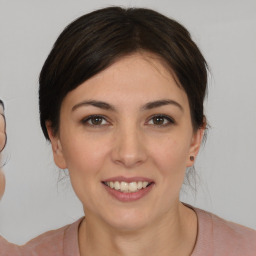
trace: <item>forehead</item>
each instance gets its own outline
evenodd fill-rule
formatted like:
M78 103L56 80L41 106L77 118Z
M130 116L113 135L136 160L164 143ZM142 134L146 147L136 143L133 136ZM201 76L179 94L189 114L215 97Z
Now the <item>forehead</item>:
M142 102L151 101L168 97L178 101L183 105L188 105L188 102L186 94L182 87L178 85L177 80L172 71L164 61L159 57L153 54L145 53L137 53L123 57L107 68L86 81L69 93L64 99L63 103L68 102L72 104L80 100L87 99L94 99L113 102L117 104L134 104L141 101Z

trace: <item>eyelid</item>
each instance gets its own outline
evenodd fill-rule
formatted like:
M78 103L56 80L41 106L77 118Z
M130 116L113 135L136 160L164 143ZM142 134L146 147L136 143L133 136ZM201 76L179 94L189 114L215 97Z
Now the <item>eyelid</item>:
M168 122L167 124L158 125L156 124L152 124L153 126L162 127L163 127L176 124L176 121L171 116L164 114L155 114L151 116L150 116L146 122L146 124L155 117L159 117L164 118L169 121Z
M92 114L94 115L90 115L82 119L81 122L82 124L87 125L93 127L97 127L106 126L110 124L110 122L107 117L103 116L105 115L96 114ZM93 118L95 117L99 117L106 121L109 124L103 124L97 125L89 124L88 121Z

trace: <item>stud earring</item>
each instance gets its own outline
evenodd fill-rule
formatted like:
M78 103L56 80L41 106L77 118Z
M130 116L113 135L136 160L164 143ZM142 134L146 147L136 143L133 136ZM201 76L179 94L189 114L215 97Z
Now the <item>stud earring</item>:
M194 161L194 156L190 156L190 160L193 161Z

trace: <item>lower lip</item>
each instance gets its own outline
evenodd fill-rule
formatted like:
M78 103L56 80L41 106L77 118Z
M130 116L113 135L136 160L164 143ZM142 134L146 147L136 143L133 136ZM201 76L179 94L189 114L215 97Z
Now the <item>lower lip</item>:
M104 184L103 185L108 193L116 199L122 202L129 202L138 200L142 198L148 194L151 190L152 189L154 184L152 184L145 188L137 191L138 192L123 192L113 189L108 186Z

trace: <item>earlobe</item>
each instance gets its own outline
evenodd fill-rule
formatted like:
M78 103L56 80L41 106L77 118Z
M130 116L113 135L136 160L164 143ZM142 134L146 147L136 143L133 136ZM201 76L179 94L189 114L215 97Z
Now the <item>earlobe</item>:
M65 159L63 153L62 146L58 135L54 134L53 129L51 125L51 122L47 121L46 124L47 131L51 142L52 150L55 163L58 167L62 169L66 169L67 168Z
M199 128L194 134L192 138L192 139L189 152L187 163L187 167L189 167L193 166L194 163L197 155L199 151L201 143L203 139L205 129L203 128Z

